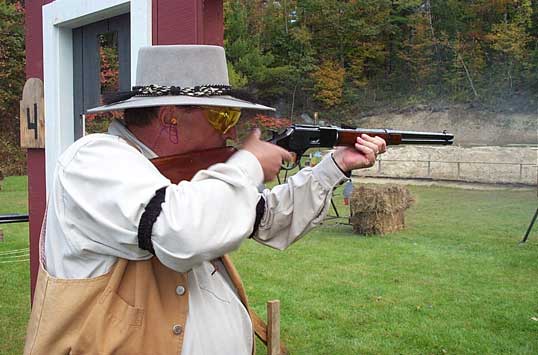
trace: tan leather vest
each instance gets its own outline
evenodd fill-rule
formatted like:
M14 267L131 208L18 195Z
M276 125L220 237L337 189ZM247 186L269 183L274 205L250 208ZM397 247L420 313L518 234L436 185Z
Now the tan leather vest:
M60 279L50 276L41 265L34 296L34 301L28 328L24 354L65 354L80 355L84 354L117 355L176 355L181 353L184 331L188 310L188 299L189 295L187 273L179 273L162 265L158 259L154 257L145 261L130 261L120 258L110 272L99 277L87 279ZM240 298L249 310L246 295L238 274L228 256L221 258Z

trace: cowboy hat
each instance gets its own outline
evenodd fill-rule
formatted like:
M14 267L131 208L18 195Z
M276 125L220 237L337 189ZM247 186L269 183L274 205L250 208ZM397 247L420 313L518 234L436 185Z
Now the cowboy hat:
M203 45L164 45L158 46L143 47L139 50L136 77L136 84L131 91L114 93L104 96L104 105L90 109L86 112L91 113L134 108L171 105L188 106L205 106L228 107L257 110L275 110L274 108L246 101L229 95L232 91L229 81L225 53L223 48L219 46Z

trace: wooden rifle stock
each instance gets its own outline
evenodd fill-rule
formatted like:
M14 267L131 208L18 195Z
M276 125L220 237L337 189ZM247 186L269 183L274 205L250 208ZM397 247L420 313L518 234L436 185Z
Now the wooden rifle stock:
M151 161L163 175L169 179L175 184L185 180L191 180L194 175L200 170L204 170L215 164L224 162L230 158L236 151L236 149L232 147L223 147L221 148L217 148L162 157L152 159Z

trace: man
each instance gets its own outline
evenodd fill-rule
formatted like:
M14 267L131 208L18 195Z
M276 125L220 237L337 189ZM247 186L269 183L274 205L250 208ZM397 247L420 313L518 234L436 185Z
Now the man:
M276 176L282 161L291 159L290 154L282 148L260 140L259 131L251 133L240 150L227 161L197 173L192 180L173 184L154 167L149 159L225 146L227 139L233 139L240 109L265 110L272 109L228 96L228 79L223 48L214 46L156 46L142 49L139 53L136 88L115 98L123 100L89 111L125 110L124 122L113 122L107 134L89 135L74 143L59 159L49 200L45 230L42 236L42 262L24 353L44 354L251 354L253 344L253 332L248 310L239 298L241 292L222 256L236 249L248 237L275 248L284 249L322 221L328 208L333 188L344 180L352 169L372 166L377 154L385 151L384 140L365 136L358 139L355 147L339 149L312 169L305 169L275 188L259 192L258 187Z

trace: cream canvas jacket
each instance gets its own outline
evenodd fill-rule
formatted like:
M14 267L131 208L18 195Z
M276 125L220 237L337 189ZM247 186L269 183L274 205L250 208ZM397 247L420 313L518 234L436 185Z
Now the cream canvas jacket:
M248 151L239 151L226 162L198 172L192 180L174 184L160 174L148 159L157 156L140 142L120 122L113 122L108 134L93 134L80 139L67 149L58 161L48 207L45 246L46 269L53 277L70 279L95 277L107 273L119 258L130 260L147 260L153 255L138 247L137 230L139 221L146 205L158 189L166 187L166 196L162 211L153 228L152 240L156 254L162 264L175 271L188 273L189 303L182 354L250 354L252 346L252 326L247 312L225 277L217 272L210 261L236 249L252 233L257 203L262 195L267 205L258 232L254 238L257 242L279 249L288 247L312 228L321 223L329 207L333 188L347 179L329 156L314 168L306 168L281 185L258 192L263 180L263 172L256 158Z

